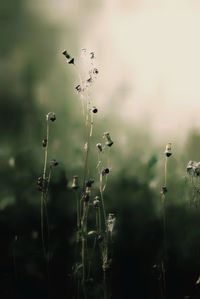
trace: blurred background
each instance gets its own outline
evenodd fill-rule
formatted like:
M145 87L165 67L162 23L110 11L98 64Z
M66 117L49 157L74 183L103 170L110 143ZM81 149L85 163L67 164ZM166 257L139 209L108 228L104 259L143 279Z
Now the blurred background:
M199 99L200 57L199 31L200 27L200 3L194 0L108 0L104 1L28 0L0 1L0 113L0 229L1 233L0 260L0 298L73 298L73 289L70 276L74 258L74 248L73 239L75 223L75 213L74 196L69 186L73 175L82 173L84 136L80 101L74 87L80 82L73 66L67 64L62 52L66 49L74 56L80 71L84 73L84 65L80 58L81 48L95 52L99 75L91 91L93 101L99 110L95 120L94 143L98 143L105 131L109 131L114 141L111 157L112 170L105 193L107 211L115 213L117 219L113 258L113 268L110 281L113 298L161 298L159 274L155 271L162 255L162 209L160 191L164 178L164 151L167 143L171 141L173 154L169 161L168 176L168 190L166 206L167 232L167 299L199 298L200 250L200 220L198 207L191 209L188 204L193 195L191 185L186 175L186 167L189 160L200 161ZM36 183L43 170L44 151L41 143L45 135L45 119L48 111L55 111L57 119L50 127L50 139L49 156L59 161L59 167L54 171L50 187L49 204L49 216L51 235L51 291L49 296L46 285L45 264L42 255L40 233L40 196ZM95 169L96 161L95 153L91 161L91 168Z

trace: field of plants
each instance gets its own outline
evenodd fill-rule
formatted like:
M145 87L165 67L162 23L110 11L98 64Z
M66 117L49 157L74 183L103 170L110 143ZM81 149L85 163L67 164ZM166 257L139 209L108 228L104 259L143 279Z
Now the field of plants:
M135 299L200 299L200 127L193 125L186 131L184 141L177 138L183 129L169 140L165 136L157 140L147 123L139 124L133 118L131 123L119 118L127 88L117 90L113 98L99 100L98 88L99 80L108 88L113 82L104 71L104 66L99 63L101 55L100 48L90 48L81 43L83 39L68 21L65 31L41 12L36 10L24 0L0 2L0 35L1 39L0 56L0 112L0 245L0 299L25 299L29 298L48 299ZM112 61L113 54L107 51L107 61ZM84 19L87 14L86 8L82 8Z

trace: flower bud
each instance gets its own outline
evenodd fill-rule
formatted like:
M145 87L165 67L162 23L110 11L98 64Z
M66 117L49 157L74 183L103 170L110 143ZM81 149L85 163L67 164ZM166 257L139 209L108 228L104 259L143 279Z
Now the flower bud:
M113 142L110 136L110 133L109 132L105 132L104 135L104 136L106 139L106 145L110 147L113 145Z
M75 190L79 188L78 180L78 176L76 174L74 177L73 175L72 188L73 189Z
M46 119L47 121L51 120L52 122L56 120L56 116L54 112L50 112L46 115Z
M165 153L166 157L170 157L172 155L171 144L172 143L168 143L166 146Z

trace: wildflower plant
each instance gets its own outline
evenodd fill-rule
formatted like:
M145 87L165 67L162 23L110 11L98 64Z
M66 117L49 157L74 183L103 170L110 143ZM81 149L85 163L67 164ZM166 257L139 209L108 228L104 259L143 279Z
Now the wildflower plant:
M76 199L76 241L79 253L77 257L77 261L73 268L77 289L77 297L89 298L88 284L93 281L95 289L97 285L97 278L95 281L95 274L100 265L102 273L102 291L104 298L109 298L110 295L108 291L107 274L111 264L110 248L112 241L112 235L116 218L114 214L111 213L107 216L104 197L104 192L106 188L107 180L112 168L110 162L110 153L113 142L110 133L106 132L102 134L102 139L96 145L96 149L92 143L94 124L95 119L99 111L98 107L93 102L90 90L98 76L99 71L96 66L95 55L94 51L88 53L87 49L81 49L81 58L85 65L84 75L82 75L77 67L78 63L75 58L68 53L67 50L63 51L67 63L73 65L78 76L79 81L75 86L75 91L80 97L84 122L85 139L83 148L84 156L83 170L82 179L74 174L71 187L74 191ZM91 172L90 165L90 155L92 148L97 154L96 176L100 179L96 181L90 176ZM94 220L92 225L90 219Z
M42 244L44 256L48 263L49 256L48 249L49 229L48 210L47 212L48 196L49 186L54 166L55 168L58 164L58 162L54 159L49 160L48 150L49 146L49 140L51 123L52 123L56 120L56 116L54 112L49 112L46 116L46 135L44 139L42 141L42 146L44 150L44 163L42 175L37 179L38 190L41 192L40 206L41 206L40 210L41 222L41 234Z

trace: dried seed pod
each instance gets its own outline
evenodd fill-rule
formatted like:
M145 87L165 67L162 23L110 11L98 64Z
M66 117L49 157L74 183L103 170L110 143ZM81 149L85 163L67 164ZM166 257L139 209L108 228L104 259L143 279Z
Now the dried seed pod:
M106 137L106 143L105 144L110 147L113 145L113 142L110 136L110 133L109 132L105 132L103 136L104 136L105 139Z
M170 157L172 155L171 144L172 143L168 143L166 146L165 153L166 157Z
M161 189L160 193L162 194L160 195L165 195L167 192L168 191L166 186L162 186Z
M97 143L96 146L101 153L103 149L102 147L102 144L101 143Z
M75 88L78 93L79 93L83 90L82 89L80 84L75 87Z
M46 119L47 121L51 120L52 122L56 120L56 116L54 112L50 112L46 115Z
M45 147L47 146L47 139L46 138L42 140L42 146Z
M100 207L100 203L99 196L97 196L94 198L93 205L94 208L99 208Z
M59 164L56 159L52 159L50 162L50 167L54 167L58 165Z
M93 69L93 74L96 75L99 73L98 69L96 68Z
M94 183L94 180L92 179L88 179L90 180L86 181L85 186L91 188L93 183Z
M104 176L108 174L109 174L110 171L109 168L105 168L104 170L103 168L102 175L103 176Z
M75 190L79 188L78 177L76 174L74 177L73 175L72 188L73 189Z
M98 112L98 110L94 105L91 110L94 114Z
M66 58L67 59L67 63L70 64L74 64L74 58L66 51L68 50L64 50L62 53Z

